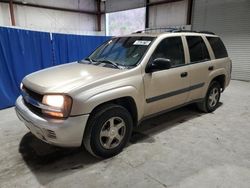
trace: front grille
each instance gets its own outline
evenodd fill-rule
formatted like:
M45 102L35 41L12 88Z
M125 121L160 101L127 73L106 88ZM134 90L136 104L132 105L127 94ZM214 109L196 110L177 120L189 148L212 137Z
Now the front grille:
M40 94L33 91L25 86L23 86L22 91L24 93L33 99L41 103L42 101L43 95ZM33 105L25 100L25 96L24 98L24 104L34 113L40 116L42 115L42 110L39 108Z
M34 91L33 91L25 86L23 84L23 91L29 95L31 97L36 100L40 102L42 102L43 97L44 96L40 94Z
M42 115L42 110L39 108L32 105L26 101L25 100L24 98L24 103L29 109L30 110L34 113L40 116Z

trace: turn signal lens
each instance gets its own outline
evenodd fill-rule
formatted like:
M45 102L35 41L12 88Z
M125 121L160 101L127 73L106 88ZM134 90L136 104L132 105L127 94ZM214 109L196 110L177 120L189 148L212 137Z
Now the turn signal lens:
M43 113L49 115L50 116L62 118L64 117L63 113L59 112L55 112L46 110L42 110Z

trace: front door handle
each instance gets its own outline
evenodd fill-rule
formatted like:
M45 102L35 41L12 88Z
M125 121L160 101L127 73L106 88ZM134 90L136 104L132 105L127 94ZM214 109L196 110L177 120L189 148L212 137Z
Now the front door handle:
M187 72L183 72L179 75L182 77L187 77L188 73Z
M210 71L214 70L214 66L209 66L208 70Z

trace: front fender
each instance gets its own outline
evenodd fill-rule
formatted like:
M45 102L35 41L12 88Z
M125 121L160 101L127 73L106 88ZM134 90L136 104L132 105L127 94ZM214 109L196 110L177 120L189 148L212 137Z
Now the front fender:
M84 100L80 101L78 101L75 105L74 103L74 108L73 108L71 113L72 115L87 114L91 113L92 110L99 105L112 100L124 97L131 97L134 99L137 109L142 105L143 104L137 101L140 101L139 96L139 91L133 86L124 86L120 87L114 88L97 93ZM138 109L138 117L140 117L141 114L139 114L140 113ZM80 95L78 98L82 98Z

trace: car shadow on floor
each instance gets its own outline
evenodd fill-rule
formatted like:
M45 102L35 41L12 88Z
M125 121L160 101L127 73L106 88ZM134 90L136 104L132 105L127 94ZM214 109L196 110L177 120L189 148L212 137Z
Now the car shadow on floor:
M148 119L144 121L135 129L134 130L133 135L130 141L133 144L139 142L146 142L151 143L154 141L153 136L166 130L183 123L195 118L205 115L207 113L203 113L199 110L197 108L195 104L191 104L191 105L186 106L155 117L153 118ZM220 108L223 104L224 103L220 102L219 101L218 108ZM210 113L214 115L214 112Z
M19 147L19 151L24 161L29 168L33 173L41 185L45 185L57 178L72 174L78 170L87 168L94 164L99 162L101 160L96 158L91 155L83 148L62 148L50 145L38 139L33 135L29 132L24 135L20 143Z
M97 159L89 154L84 148L63 148L52 146L41 141L34 136L30 132L23 136L19 146L19 151L22 157L27 165L35 175L40 184L45 185L57 178L73 173L78 170L82 170L87 168L101 161L100 159ZM183 123L191 119L204 115L204 114L196 110L195 105L190 105L164 114L144 121L135 129L132 135L129 145L134 144L145 142L150 143L154 142L154 135L155 135L166 130ZM46 173L49 172L49 175Z

